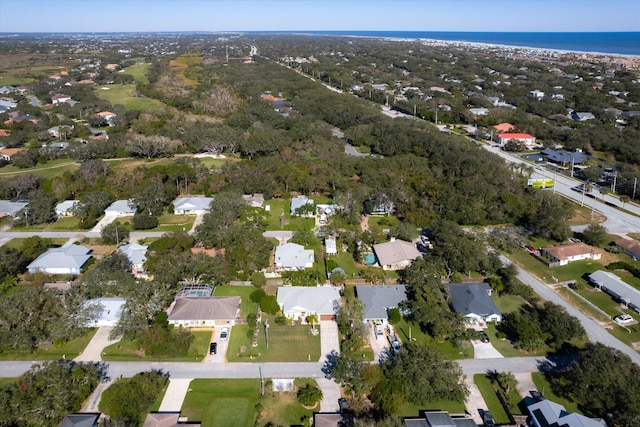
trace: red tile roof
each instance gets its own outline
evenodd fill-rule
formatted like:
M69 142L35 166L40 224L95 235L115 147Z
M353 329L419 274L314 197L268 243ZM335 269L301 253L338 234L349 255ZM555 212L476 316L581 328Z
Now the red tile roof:
M524 133L501 133L501 134L496 135L502 139L531 139L536 138L531 135Z

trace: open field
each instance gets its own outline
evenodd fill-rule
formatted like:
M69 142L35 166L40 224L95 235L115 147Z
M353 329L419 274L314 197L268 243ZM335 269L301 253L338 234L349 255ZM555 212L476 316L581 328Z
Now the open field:
M200 361L206 356L211 337L211 330L204 330L202 331L191 331L195 338L190 347L187 356L183 357L169 358L159 358L141 355L135 342L124 339L105 348L103 352L103 360L108 361L151 361L153 360L167 362L189 362Z
M146 75L148 71L150 64L146 63L137 63L139 64L132 65L120 71L120 72L124 74L128 74L133 76L136 82L143 83L147 83L149 82Z
M31 168L21 168L11 165L7 165L1 168L0 169L0 178L23 174L32 174L40 178L49 179L68 171L72 172L79 168L79 165L73 160L67 158L63 158L39 164Z
M98 87L95 91L96 96L109 102L114 105L122 105L129 110L153 110L166 108L166 105L157 100L144 97L139 97L136 93L136 86L133 84L120 84L116 85L109 85ZM104 90L103 88L108 88L108 90Z
M16 352L6 353L0 353L0 360L59 360L65 358L69 360L74 358L81 354L93 337L97 330L96 328L88 328L85 335L71 340L59 346L51 344L38 347L35 353Z

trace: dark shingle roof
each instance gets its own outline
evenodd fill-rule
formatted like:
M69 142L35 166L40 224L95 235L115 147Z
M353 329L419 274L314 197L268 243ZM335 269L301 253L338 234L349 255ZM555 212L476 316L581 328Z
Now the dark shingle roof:
M494 314L502 314L489 295L490 286L486 283L477 283L475 284L452 284L449 286L451 303L454 311L464 315L475 314L483 315Z

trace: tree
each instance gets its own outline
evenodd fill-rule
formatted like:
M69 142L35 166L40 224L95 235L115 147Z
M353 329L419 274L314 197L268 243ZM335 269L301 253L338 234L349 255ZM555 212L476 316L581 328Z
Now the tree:
M621 195L619 198L620 200L623 204L623 210L627 202L629 202L631 200L629 196L625 195Z
M297 392L297 397L301 404L307 407L313 407L322 399L323 395L322 391L318 387L312 386L309 382L306 385L299 388Z
M309 323L314 331L315 331L315 324L317 324L319 320L318 315L314 314L311 314L306 317L307 324L308 323Z
M585 243L594 246L600 246L606 242L607 236L607 231L605 227L600 224L592 223L583 231L583 236Z
M413 225L406 222L400 222L399 224L392 228L390 232L390 236L406 241L410 242L417 238L419 234L417 228Z
M55 215L54 209L56 204L56 200L52 195L40 190L36 190L29 193L29 204L19 214L21 219L28 226L36 224L43 224L51 221Z
M129 238L129 232L125 226L115 221L110 224L106 225L101 232L101 238L105 244L117 244Z
M78 218L83 228L89 228L96 224L97 218L101 216L106 208L114 201L110 195L102 191L92 191L94 192L89 192L79 199L78 203L73 206L73 215Z
M259 304L262 311L268 314L275 315L280 311L280 307L278 304L276 295L265 295L261 300Z
M252 285L258 288L261 288L266 285L266 278L263 272L259 271L256 271L251 274L250 278Z
M152 229L157 227L159 222L158 217L146 213L142 213L136 212L133 217L132 222L132 226L134 230L147 230Z

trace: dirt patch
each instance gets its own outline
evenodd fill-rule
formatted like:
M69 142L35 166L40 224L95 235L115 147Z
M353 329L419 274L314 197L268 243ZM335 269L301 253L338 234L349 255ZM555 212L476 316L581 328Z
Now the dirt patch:
M575 210L574 216L568 220L568 226L584 225L588 225L592 223L591 216L591 209L580 208ZM601 223L606 221L607 217L597 212L593 212L593 220L597 223Z
M639 351L640 351L640 342L632 342L631 345L634 350Z

